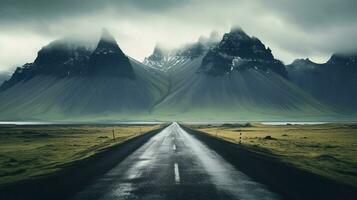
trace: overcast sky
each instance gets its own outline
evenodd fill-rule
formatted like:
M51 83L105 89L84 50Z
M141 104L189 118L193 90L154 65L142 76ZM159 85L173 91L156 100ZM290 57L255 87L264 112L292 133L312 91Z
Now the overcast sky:
M102 27L106 27L115 37L123 51L130 56L140 60L149 55L157 42L170 47L174 47L184 43L196 41L200 35L209 35L212 30L216 30L222 33L229 31L232 26L240 26L250 35L256 36L272 49L274 56L288 64L296 58L304 58L308 57L317 62L325 62L333 52L344 52L357 51L357 0L237 0L90 0L0 0L0 71L12 71L15 67L34 60L39 49L53 40L69 34L97 35Z

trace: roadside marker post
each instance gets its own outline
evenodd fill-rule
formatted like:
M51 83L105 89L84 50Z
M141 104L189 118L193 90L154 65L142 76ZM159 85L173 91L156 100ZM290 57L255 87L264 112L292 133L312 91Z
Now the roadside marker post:
M114 132L114 128L112 131L114 143L116 141Z

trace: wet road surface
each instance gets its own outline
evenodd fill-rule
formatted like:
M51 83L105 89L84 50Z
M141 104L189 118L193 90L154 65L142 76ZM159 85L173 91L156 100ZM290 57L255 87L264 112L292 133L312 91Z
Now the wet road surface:
M268 190L265 186L253 181L247 176L241 172L193 136L184 131L177 123L173 123L165 129L151 138L151 139L111 170L75 196L73 200L87 200L98 199L102 200L127 199L192 199L255 199L259 200L268 199L279 199L279 196Z

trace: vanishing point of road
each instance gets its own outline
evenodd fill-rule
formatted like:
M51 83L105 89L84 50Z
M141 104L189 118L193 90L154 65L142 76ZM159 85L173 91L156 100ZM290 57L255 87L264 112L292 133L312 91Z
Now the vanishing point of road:
M75 195L73 200L92 200L96 199L103 200L126 199L124 200L139 199L161 200L168 199L181 199L186 200L195 199L212 199L216 200L221 199L254 199L258 200L271 199L279 199L280 196L270 191L263 185L252 180L246 175L238 170L232 165L219 155L193 136L181 128L177 123L173 123L150 139L142 146L113 168L86 188Z

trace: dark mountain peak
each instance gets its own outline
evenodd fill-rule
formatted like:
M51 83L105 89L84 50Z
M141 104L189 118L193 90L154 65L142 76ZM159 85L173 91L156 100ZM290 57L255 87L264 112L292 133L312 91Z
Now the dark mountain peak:
M317 64L313 62L308 58L304 58L306 59L296 59L289 65L295 66L300 65L313 64Z
M95 50L93 53L96 54L103 54L112 53L119 54L123 56L125 56L121 49L119 47L115 39L109 32L107 29L103 28L101 37Z
M318 64L312 61L308 58L304 58L306 59L298 59L294 60L291 64L287 65L286 68L289 74L290 73L294 73L298 72L305 73L311 73L309 72L314 71L316 72L324 69L320 67L323 65L319 64Z
M69 37L53 41L41 49L33 63L28 63L21 67L17 68L9 80L4 82L0 88L0 91L8 88L22 81L26 81L38 75L46 75L61 78L79 76L104 76L125 77L131 79L135 78L135 75L129 60L127 56L122 52L113 36L105 29L103 29L101 38L97 44L94 44L93 38L83 38Z
M217 51L226 54L230 56L238 56L242 58L271 60L274 59L270 49L265 47L265 46L258 38L249 36L240 28L234 28L228 33L224 34L223 38L217 47Z
M245 32L241 27L233 27L230 32L225 34L224 37L224 38L226 37L232 39L236 41L249 40L251 39Z
M122 52L113 36L105 29L102 30L102 35L100 39L96 48L90 57L89 62L89 75L101 75L119 77L123 77L131 79L135 78L134 72L128 57Z
M336 53L335 55L334 53L328 61L327 64L332 65L352 66L357 66L357 53Z
M14 85L19 82L28 80L38 75L46 75L60 78L67 77L71 77L86 74L88 61L92 51L91 45L86 41L82 41L72 38L65 38L56 40L43 47L38 53L36 58L33 63L28 63L22 66L17 68L9 80L3 83L0 90L6 89Z
M256 37L251 37L244 32L241 28L237 27L231 30L230 32L225 34L219 44L214 47L207 52L202 61L202 64L199 70L200 71L213 76L228 74L234 70L243 70L252 69L257 70L264 71L268 72L270 70L275 72L286 78L287 78L287 72L282 62L273 58L270 48L266 48L264 44Z
M74 64L77 69L81 68L81 70L85 70L83 68L91 53L92 49L91 49L83 43L78 43L74 41L67 38L57 40L44 47L39 51L37 56L33 64L35 65L39 73L57 76L57 77L66 76L68 72L73 70Z

